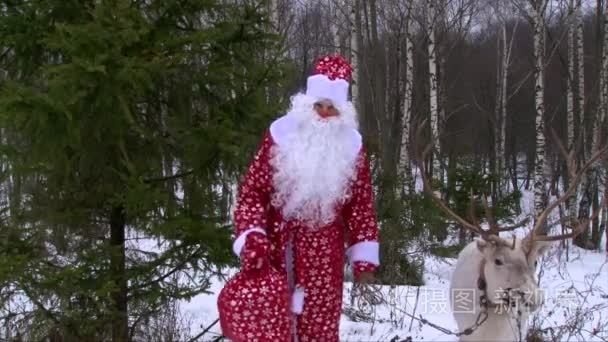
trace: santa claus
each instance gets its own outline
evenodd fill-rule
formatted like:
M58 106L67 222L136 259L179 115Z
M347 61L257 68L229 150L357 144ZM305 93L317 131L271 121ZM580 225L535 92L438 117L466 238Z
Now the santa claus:
M344 258L348 257L357 281L368 281L379 264L378 232L368 163L361 136L357 130L356 112L351 102L347 100L351 68L344 58L336 55L321 58L316 65L314 74L308 78L306 92L295 95L292 99L290 111L271 124L242 182L234 215L235 231L234 252L241 258L242 272L225 287L219 301L223 330L234 340L250 341L257 340L338 341L342 296Z

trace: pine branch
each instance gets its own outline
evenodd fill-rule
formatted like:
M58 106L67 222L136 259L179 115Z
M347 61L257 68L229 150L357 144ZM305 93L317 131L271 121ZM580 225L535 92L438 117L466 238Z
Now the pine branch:
M195 251L190 254L190 257L184 259L170 271L159 277L155 279L142 284L136 286L129 289L130 292L136 290L142 289L155 284L159 283L180 270L190 261L192 257L196 255L203 249L200 245ZM128 299L132 298L131 294ZM162 260L166 259L161 257Z
M186 177L193 174L195 170L190 170L188 171L187 171L168 176L155 178L147 178L142 181L147 184L151 183L162 182L163 182Z

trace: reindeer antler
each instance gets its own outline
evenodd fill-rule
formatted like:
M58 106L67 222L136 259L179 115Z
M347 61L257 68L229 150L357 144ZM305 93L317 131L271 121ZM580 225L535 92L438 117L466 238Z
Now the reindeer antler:
M522 221L519 225L510 226L508 230L505 227L501 228L496 221L491 208L488 203L487 196L482 196L482 201L487 220L490 227L488 230L482 228L474 214L474 202L473 193L471 193L471 206L469 214L472 223L463 218L452 210L449 206L441 197L437 195L432 186L432 184L425 166L425 162L433 146L434 137L422 150L418 144L421 140L423 130L427 120L422 120L417 128L414 143L414 148L416 152L417 165L420 171L424 190L438 207L445 213L464 228L480 235L484 240L509 247L514 248L515 244L515 240L509 241L499 237L499 232L516 229L527 222L527 220Z
M553 130L554 139L561 153L566 159L567 168L571 179L568 189L559 197L548 205L536 218L536 222L533 229L528 235L527 239L531 242L536 241L553 241L562 240L575 237L585 230L589 222L598 217L601 208L604 208L608 202L607 193L605 192L601 203L599 207L595 209L590 218L585 218L575 224L571 232L563 234L550 236L538 234L541 228L547 220L550 213L569 198L574 195L578 186L581 182L589 168L590 168L601 159L605 159L608 155L608 144L602 147L597 149L582 167L577 169L577 165L574 150L568 152L561 141ZM595 138L600 139L600 135Z
M600 206L595 209L591 216L575 223L570 233L549 236L538 233L547 220L551 212L575 193L576 189L581 182L586 172L597 162L608 157L608 146L601 139L603 147L597 149L587 161L578 169L575 156L575 149L568 152L553 130L554 139L561 153L565 158L571 181L567 190L559 197L548 205L536 218L536 223L526 239L530 243L537 241L556 241L575 237L586 229L589 222L597 218L602 208L608 206L608 191L604 193ZM513 230L526 224L529 218L523 220L512 226L500 227L494 216L486 195L482 195L482 202L489 227L486 231L482 228L474 214L474 202L473 193L471 193L471 207L469 213L471 223L455 213L434 190L424 163L432 149L435 137L431 137L431 142L422 149L417 145L421 140L422 133L427 120L422 120L417 127L414 143L416 154L416 162L421 174L424 190L441 210L464 228L478 234L485 240L514 248L515 241L510 242L498 236L500 232ZM600 139L599 134L595 139Z

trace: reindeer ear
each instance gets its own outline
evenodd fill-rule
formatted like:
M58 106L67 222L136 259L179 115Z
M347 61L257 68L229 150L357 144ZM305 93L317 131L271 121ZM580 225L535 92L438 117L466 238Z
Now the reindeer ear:
M539 257L543 255L549 251L554 244L554 242L552 241L535 241L532 246L531 253L537 257Z
M545 254L553 246L554 242L552 241L544 241L532 240L530 236L528 236L522 240L522 249L526 255L531 255L537 258Z

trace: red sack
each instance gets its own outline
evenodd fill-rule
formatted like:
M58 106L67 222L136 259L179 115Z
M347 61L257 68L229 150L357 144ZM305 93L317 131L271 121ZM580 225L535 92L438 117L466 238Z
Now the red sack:
M289 310L289 301L287 277L268 266L258 272L240 272L225 284L218 297L218 306L221 328L224 336L235 342L248 341L290 341L291 333L291 314Z

